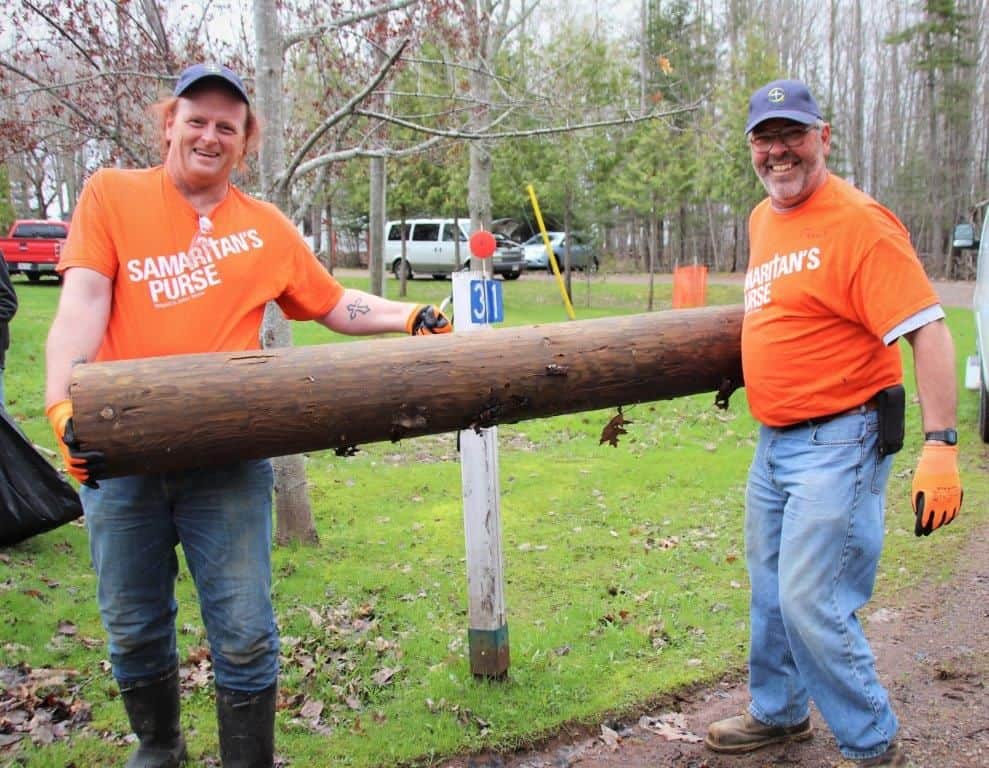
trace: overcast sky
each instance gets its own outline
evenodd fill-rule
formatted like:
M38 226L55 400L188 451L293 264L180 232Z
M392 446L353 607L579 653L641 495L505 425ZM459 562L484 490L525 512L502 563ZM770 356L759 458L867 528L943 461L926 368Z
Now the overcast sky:
M596 19L602 31L614 34L625 33L637 27L640 9L642 0L542 0L535 13L540 20L552 23L552 19L559 18L561 8L567 8L573 16L584 17L590 22Z

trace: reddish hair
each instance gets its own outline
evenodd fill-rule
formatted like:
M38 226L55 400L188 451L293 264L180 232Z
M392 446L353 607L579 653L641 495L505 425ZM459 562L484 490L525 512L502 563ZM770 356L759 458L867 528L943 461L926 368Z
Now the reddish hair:
M160 154L163 163L168 153L169 142L166 136L167 123L174 117L180 97L170 96L151 105L150 110L154 118L156 131L158 135ZM245 139L245 148L243 157L238 161L236 169L244 173L247 168L246 159L247 155L258 150L261 140L261 131L259 121L251 105L247 103L247 114L244 127Z

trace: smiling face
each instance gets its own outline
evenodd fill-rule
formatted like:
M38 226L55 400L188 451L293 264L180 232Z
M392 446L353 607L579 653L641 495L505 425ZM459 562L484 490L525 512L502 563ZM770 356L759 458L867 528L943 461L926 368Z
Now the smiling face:
M183 191L200 192L211 190L225 190L232 171L245 156L248 105L225 86L206 83L203 87L178 98L174 113L166 120L165 137L168 144L165 166L174 183Z
M827 179L826 159L830 152L830 126L825 122L820 129L810 127L799 146L789 147L777 137L768 150L761 151L750 142L751 157L753 168L766 189L774 208L781 210L795 207L809 198ZM754 136L773 134L783 130L802 127L800 123L788 119L774 118L760 123L751 131Z

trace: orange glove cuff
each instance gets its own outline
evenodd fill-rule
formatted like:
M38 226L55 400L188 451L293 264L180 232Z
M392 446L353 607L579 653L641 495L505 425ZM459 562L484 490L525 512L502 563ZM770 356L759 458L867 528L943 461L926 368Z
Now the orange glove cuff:
M87 469L85 460L73 457L69 448L64 439L67 422L72 418L73 412L72 404L70 399L64 399L53 404L46 409L46 415L51 425L66 468L70 475L81 483L89 482L89 473Z
M408 336L412 334L414 324L419 313L425 305L417 304L408 316L405 326L405 331Z
M46 415L59 442L61 444L63 440L66 424L73 414L72 404L70 399L64 399L53 404L46 409Z

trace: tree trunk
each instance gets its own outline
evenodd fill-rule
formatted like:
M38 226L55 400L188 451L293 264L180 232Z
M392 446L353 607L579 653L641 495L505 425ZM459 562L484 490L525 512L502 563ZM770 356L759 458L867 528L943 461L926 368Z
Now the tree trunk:
M322 263L324 267L327 266L327 259L323 249L322 232L322 213L320 203L314 202L309 210L309 225L312 232L312 249L318 260Z
M337 235L333 219L332 197L328 197L324 209L324 214L327 225L327 244L326 248L327 256L327 268L332 275L337 265L337 251L336 247L337 239Z
M406 207L404 203L400 207L400 227L401 245L400 256L402 264L399 279L399 296L403 298L407 297L408 261L408 244L407 237L408 233L406 221Z
M635 218L636 251L637 255L638 269L643 271L648 269L649 261L648 229L650 225L648 219L644 222L638 215Z
M855 0L852 10L853 44L850 59L852 74L851 94L852 102L850 113L852 126L850 147L853 182L859 188L864 190L866 181L865 166L865 116L868 108L865 102L864 61L864 46L862 26L862 13L861 0Z
M678 213L679 233L680 242L678 263L685 266L688 262L686 249L687 241L687 210L686 205L680 204Z
M650 192L651 199L650 212L648 220L649 230L647 242L648 260L648 276L649 282L647 306L647 311L651 312L654 308L655 292L655 275L657 259L658 241L658 216L656 211L657 199L657 192L654 187Z
M283 122L283 39L275 0L254 0L254 16L257 50L255 90L255 104L261 121L267 128L261 148L259 164L261 187L283 211L287 210L287 189L282 185L275 191L274 178L285 166ZM276 525L276 539L280 542L293 541L314 542L318 539L308 493L303 456L281 456L274 461ZM265 347L290 347L292 343L291 329L287 320L276 305L269 303L265 313L262 342Z
M508 31L510 0L471 0L464 3L465 22L470 32L469 50L473 52L469 65L468 79L471 97L475 104L468 121L469 130L483 131L490 122L492 74L497 71L497 60ZM468 143L469 167L467 198L471 232L491 228L493 208L491 189L492 160L493 143L487 140L476 140ZM483 259L483 269L488 276L493 276L492 259ZM472 267L476 269L477 265L472 262Z
M930 154L929 177L931 230L929 240L928 252L934 263L941 262L941 275L949 278L951 253L949 248L944 254L941 232L942 202L941 168L942 156L938 132L938 117L936 71L931 65L927 70L925 87L927 99L928 119L928 150ZM925 50L931 52L933 48L932 32L927 32L925 39Z
M343 449L365 444L624 405L717 390L725 395L742 383L740 343L742 307L724 306L499 329L493 332L379 340L244 352L163 357L81 365L73 369L71 388L75 431L82 450L101 450L107 458L107 476L166 471L184 467L220 465L235 460L330 448ZM367 376L367 360L376 361L376 376Z
M385 296L384 283L385 272L384 259L384 241L386 221L386 172L385 159L380 157L371 157L370 162L369 239L369 258L370 292L378 296Z

